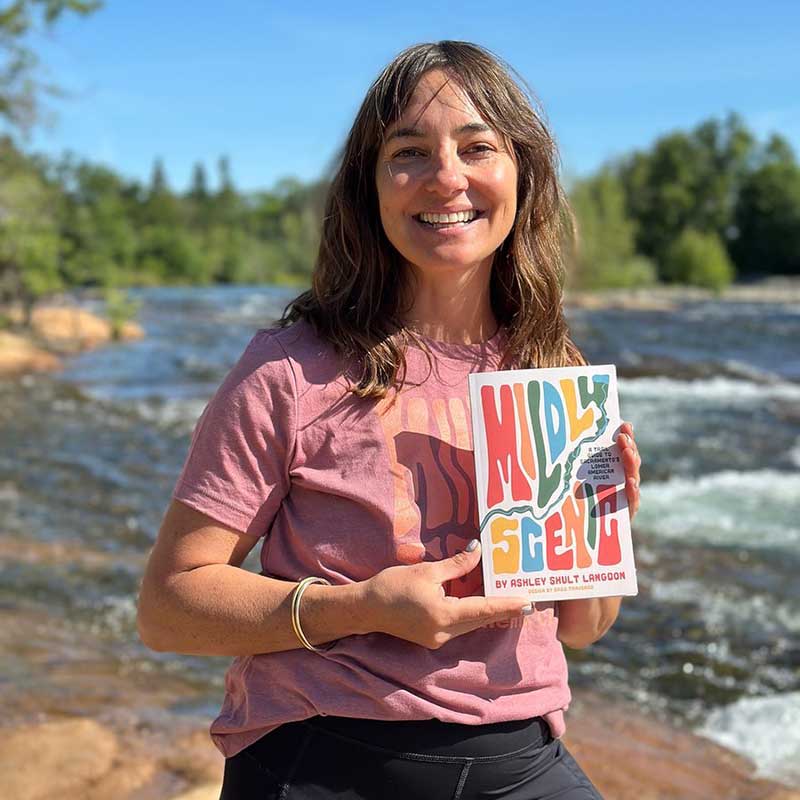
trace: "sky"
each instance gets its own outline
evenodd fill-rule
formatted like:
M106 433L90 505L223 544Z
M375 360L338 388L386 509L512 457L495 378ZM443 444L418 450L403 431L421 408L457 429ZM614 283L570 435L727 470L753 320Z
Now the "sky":
M148 181L155 157L162 158L171 187L185 190L195 162L203 162L214 186L218 158L227 154L236 188L246 191L271 188L281 177L320 178L331 165L369 85L394 54L414 43L444 39L470 40L489 48L518 71L538 95L560 148L565 179L591 173L607 160L650 145L660 135L736 111L760 138L780 131L800 154L800 74L797 34L800 29L800 3L785 1L606 2L469 0L454 2L293 2L266 0L107 0L104 8L85 18L64 17L52 32L37 34L31 40L50 79L68 91L66 99L49 103L56 121L34 132L27 148L55 155L67 150L114 168L127 177Z

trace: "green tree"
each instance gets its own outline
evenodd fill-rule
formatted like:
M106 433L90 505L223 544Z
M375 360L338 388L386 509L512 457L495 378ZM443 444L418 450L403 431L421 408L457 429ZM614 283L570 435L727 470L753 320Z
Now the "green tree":
M225 225L233 225L237 222L239 206L239 198L231 177L230 162L227 156L222 156L218 161L218 175L219 187L214 199L213 210L213 219L218 223Z
M734 210L740 188L749 170L756 151L755 140L738 115L730 114L721 122L712 119L701 124L689 133L677 132L659 138L648 152L636 152L622 161L619 166L619 173L624 186L628 213L636 223L636 250L655 260L661 269L671 245L686 227L708 233L715 233L724 243L732 230Z
M62 248L61 272L67 285L94 286L114 286L126 281L135 263L137 244L136 235L125 198L125 185L121 178L105 167L83 162L76 165L64 164L59 173L64 181L64 190L59 217L61 230Z
M100 7L101 3L97 0L14 0L0 11L0 120L5 120L12 128L28 132L40 118L42 95L53 95L58 93L57 87L40 79L40 65L36 55L27 44L26 35L39 26L52 27L62 15L69 12L85 16Z
M139 251L137 255L137 271L159 283L198 284L208 283L211 278L208 269L208 263L198 242L184 228L163 224L152 224L142 229L139 238Z
M714 233L705 233L686 228L667 251L663 269L667 280L713 289L719 291L731 283L734 277L734 267L720 238Z
M20 154L7 137L0 140L0 303L20 301L28 318L35 299L61 288L62 283L58 268L58 257L60 241L56 216L57 194L37 168Z
M781 136L773 136L764 149L760 164L745 180L739 194L735 212L735 228L738 234L731 245L731 252L739 271L744 274L758 274L771 273L800 275L800 167L796 162L790 145Z
M195 202L204 203L208 200L209 194L205 167L201 162L197 162L193 168L191 186L189 192L189 199Z
M571 192L570 200L577 219L578 237L571 266L575 281L581 288L624 287L649 284L655 282L655 268L647 259L635 254L635 224L626 215L624 189L619 179L610 168L605 168L594 176L578 181Z
M180 204L170 189L163 163L160 158L156 158L153 164L149 187L145 197L140 207L138 216L142 225L157 226L166 225L178 226L182 224Z

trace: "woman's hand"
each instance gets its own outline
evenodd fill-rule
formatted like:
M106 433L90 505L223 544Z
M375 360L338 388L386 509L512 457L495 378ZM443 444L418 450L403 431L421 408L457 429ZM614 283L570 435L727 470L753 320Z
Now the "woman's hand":
M474 549L461 551L453 556L438 561L388 567L362 583L363 614L368 630L386 633L415 643L430 649L437 649L453 638L492 622L519 617L524 611L531 612L532 608L530 601L523 597L488 597L475 596L459 598L445 595L443 583L467 574L479 566L481 550L479 540L474 540Z
M640 502L640 469L642 461L634 439L632 422L624 422L621 427L616 441L620 449L625 476L625 487L631 521L639 508Z

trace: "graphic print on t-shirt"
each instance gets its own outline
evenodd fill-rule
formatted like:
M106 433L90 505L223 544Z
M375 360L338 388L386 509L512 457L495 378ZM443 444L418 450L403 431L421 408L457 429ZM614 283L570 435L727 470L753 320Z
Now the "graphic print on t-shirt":
M398 563L410 564L452 556L476 536L478 519L472 438L467 397L431 398L401 394L379 401L376 411L382 426L390 459L394 497L394 541ZM447 594L459 597L484 594L481 569L476 569L469 575L450 582L446 588Z

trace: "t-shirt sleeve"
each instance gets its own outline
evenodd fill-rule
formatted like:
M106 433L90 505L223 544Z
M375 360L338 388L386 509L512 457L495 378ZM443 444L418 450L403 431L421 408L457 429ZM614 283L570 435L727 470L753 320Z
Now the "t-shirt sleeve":
M259 537L267 534L283 499L288 494L290 462L293 454L296 428L296 394L292 369L283 349L276 338L277 330L263 330L256 334L204 410L194 430L187 457L172 494L174 498L235 530Z

